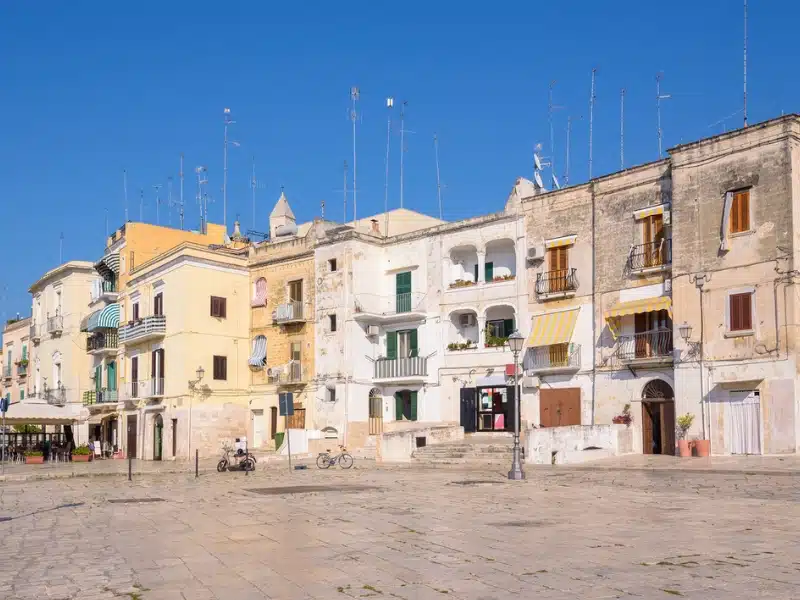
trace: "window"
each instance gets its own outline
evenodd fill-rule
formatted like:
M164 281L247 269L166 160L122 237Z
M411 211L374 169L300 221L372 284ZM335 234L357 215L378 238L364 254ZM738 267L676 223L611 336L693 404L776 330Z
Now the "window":
M749 190L742 190L744 191L734 192L731 206L730 221L730 233L741 233L750 231L750 218L749 195Z
M337 270L337 259L333 258L335 259L330 259L328 262L330 272L336 272Z
M132 320L134 321L138 321L140 317L139 314L139 306L138 302L132 305Z
M24 401L25 397L25 392L24 390L20 390L20 401Z
M337 330L337 319L336 314L330 314L332 315L328 315L329 321L329 331L332 332L336 332Z
M416 329L410 330L387 332L387 359L418 357L418 333Z
M293 342L291 345L291 361L301 361L301 354L302 342Z
M213 317L222 318L226 318L226 298L223 297L211 296L211 302L210 315Z
M218 356L214 355L213 358L213 380L227 380L227 357L223 356Z
M138 381L138 356L131 357L131 381L135 383Z
M752 320L752 292L731 294L729 297L729 331L752 331L753 327Z
M159 291L154 297L154 303L153 314L158 316L162 316L164 314L163 309L163 293Z
M513 319L504 319L502 320L492 320L487 322L486 330L488 338L489 337L507 338L514 330L514 323Z
M547 252L549 269L551 271L565 271L569 269L568 254L568 246L560 246L558 247L549 248Z
M290 302L303 302L303 284L302 280L298 280L289 282L289 298Z
M331 388L328 388L326 391L327 401L332 403L336 402L336 391L335 387Z
M642 221L642 236L644 244L660 242L665 236L663 224L663 214L658 214L643 218Z
M486 262L484 272L485 277L484 278L485 282L492 282L494 277L493 272L493 262Z

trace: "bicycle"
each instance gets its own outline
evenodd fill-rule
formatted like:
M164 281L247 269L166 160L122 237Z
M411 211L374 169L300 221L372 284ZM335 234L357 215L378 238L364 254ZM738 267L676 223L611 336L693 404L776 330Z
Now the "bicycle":
M326 469L338 462L340 467L344 469L348 469L352 467L354 461L352 456L347 453L346 449L343 445L339 445L340 451L337 455L331 455L330 449L320 453L319 454L316 461L318 468L322 469Z

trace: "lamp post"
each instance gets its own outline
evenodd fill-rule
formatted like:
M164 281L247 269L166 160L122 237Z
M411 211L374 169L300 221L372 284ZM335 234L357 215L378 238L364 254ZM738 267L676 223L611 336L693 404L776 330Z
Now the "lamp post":
M193 398L199 384L202 380L205 373L204 369L201 364L196 370L196 374L197 378L196 381L190 381L189 384L191 393L189 397L190 402L188 418L187 437L187 458L190 458L191 452L192 419L193 405Z
M514 404L515 408L514 429L514 438L513 455L511 469L508 474L508 479L513 480L523 480L525 475L522 469L520 458L520 437L519 433L520 415L520 400L518 390L518 356L521 351L524 344L524 337L516 330L508 337L508 345L513 354L514 374L513 372L514 390Z

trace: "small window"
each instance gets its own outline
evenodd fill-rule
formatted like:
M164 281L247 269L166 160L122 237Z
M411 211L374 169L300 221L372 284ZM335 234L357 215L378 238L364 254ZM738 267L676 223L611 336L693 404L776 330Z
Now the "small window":
M733 332L740 331L752 331L752 298L753 294L750 292L731 294L729 297L729 330Z
M134 321L138 321L140 317L139 314L139 304L135 302L132 306L132 320Z
M298 280L289 282L289 298L290 302L303 302L303 284L302 280Z
M210 315L213 317L222 318L226 318L226 298L222 297L211 296L211 304Z
M749 190L742 190L744 191L734 192L731 206L730 221L730 233L741 233L750 231L750 217L749 194Z
M337 330L337 318L336 314L330 314L332 315L328 315L329 321L329 331L332 332L336 332Z
M327 401L332 403L336 402L336 391L335 386L334 388L330 388L326 390Z
M218 356L214 355L213 358L213 380L227 380L227 357L223 356Z
M337 259L333 258L328 261L329 269L330 272L333 272L337 271Z
M291 347L291 361L301 361L301 354L302 342L292 342Z
M163 311L163 293L159 292L154 297L154 305L153 314L159 316L163 316L164 312Z

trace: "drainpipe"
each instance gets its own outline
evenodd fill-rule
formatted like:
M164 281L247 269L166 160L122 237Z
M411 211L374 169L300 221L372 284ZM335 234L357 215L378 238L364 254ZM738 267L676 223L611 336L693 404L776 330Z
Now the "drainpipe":
M699 351L700 385L701 419L703 440L708 439L706 436L706 409L703 362L704 346L704 313L703 290L705 279L705 274L695 276L695 284L700 295L700 336Z

